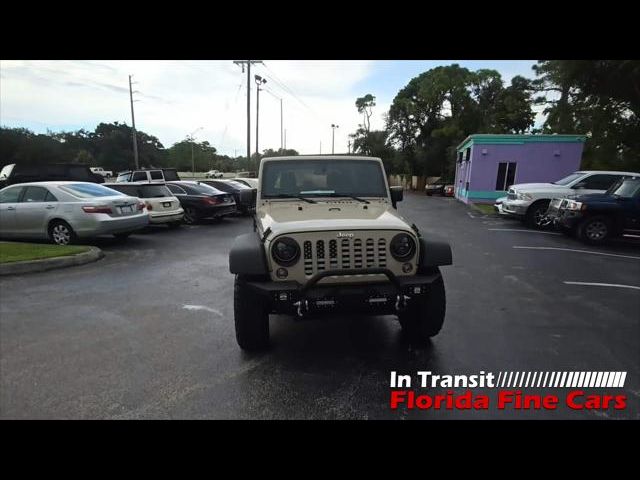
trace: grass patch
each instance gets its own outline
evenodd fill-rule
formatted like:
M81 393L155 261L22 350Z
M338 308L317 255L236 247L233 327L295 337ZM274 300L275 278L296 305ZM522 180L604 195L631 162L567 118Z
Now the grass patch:
M473 207L484 214L492 214L496 213L493 205L483 204L473 204Z
M44 244L20 243L10 243L0 242L0 263L5 263L32 260L72 255L88 251L90 247L86 246L64 246Z

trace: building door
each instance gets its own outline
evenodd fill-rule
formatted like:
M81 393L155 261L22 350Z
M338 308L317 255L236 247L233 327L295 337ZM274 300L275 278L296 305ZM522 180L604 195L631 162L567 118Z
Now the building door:
M496 191L507 191L510 186L514 184L516 169L516 162L501 162L498 166L498 170L496 184Z

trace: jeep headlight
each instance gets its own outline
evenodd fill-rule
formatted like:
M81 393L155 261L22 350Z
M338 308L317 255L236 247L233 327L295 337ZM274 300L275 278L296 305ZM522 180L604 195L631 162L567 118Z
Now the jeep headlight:
M579 211L583 209L583 205L582 202L578 202L573 200L569 200L566 205L565 207L567 210L574 211Z
M296 263L300 255L300 248L298 243L293 239L289 237L281 237L274 242L271 248L271 254L276 263L282 266L291 266Z
M409 260L414 254L416 250L416 245L414 239L409 235L405 233L401 233L394 236L390 244L390 252L394 259L401 261Z
M517 193L517 196L516 196L518 200L532 200L533 198L531 194L527 193Z

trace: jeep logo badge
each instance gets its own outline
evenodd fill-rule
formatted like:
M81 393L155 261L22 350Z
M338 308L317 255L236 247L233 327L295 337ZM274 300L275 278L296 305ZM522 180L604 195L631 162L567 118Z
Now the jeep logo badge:
M352 233L348 233L338 232L337 237L338 238L353 238L354 236L354 234Z

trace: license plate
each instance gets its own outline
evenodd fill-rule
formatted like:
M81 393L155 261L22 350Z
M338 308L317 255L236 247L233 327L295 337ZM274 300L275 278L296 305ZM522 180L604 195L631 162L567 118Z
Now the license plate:
M133 210L132 206L128 205L126 206L124 206L120 207L120 213L123 214L132 213L133 211Z
M163 202L163 207L167 207L167 208L171 206L171 202Z

